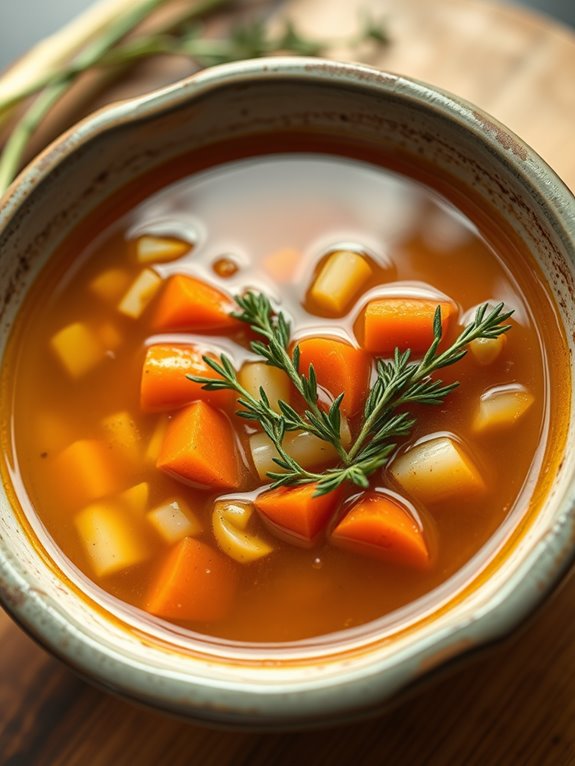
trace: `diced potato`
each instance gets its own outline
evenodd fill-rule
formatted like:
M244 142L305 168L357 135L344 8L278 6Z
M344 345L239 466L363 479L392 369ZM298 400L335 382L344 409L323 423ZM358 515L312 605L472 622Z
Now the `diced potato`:
M97 503L84 508L76 517L74 522L86 554L96 575L100 577L110 575L142 562L150 555L151 551L144 534L132 520L124 514L122 509L111 503Z
M469 350L477 363L483 366L487 366L493 363L500 355L506 343L506 335L501 335L496 338L477 338L469 343Z
M54 460L52 474L55 481L70 504L81 506L103 497L118 492L125 478L119 468L113 452L105 442L97 440L79 440L72 443L56 456Z
M309 433L301 432L290 432L284 437L283 445L285 452L292 457L305 468L314 468L336 460L338 456L334 447L330 444ZM250 436L249 443L252 459L260 479L267 480L267 472L281 472L281 468L273 461L280 456L272 442L266 434L258 433Z
M157 292L162 281L160 276L150 269L144 269L136 278L125 294L119 304L118 308L121 313L129 317L136 319L140 317Z
M137 462L139 458L142 444L142 440L140 432L132 416L127 411L121 411L112 414L104 418L101 422L102 427L107 437L107 440L112 447L116 449L128 460L132 462Z
M510 427L520 419L528 411L535 401L533 394L521 386L511 386L491 389L481 396L473 421L472 427L475 433L483 433Z
M175 543L186 537L195 537L201 534L203 530L201 522L182 499L173 499L159 506L146 515L147 520L166 543L171 544Z
M272 409L279 413L278 399L289 403L290 395L290 381L286 373L279 369L260 362L249 362L243 365L238 375L239 383L254 397L259 399L260 393L260 388L263 388L270 402Z
M150 490L148 482L142 482L124 491L118 495L118 499L122 506L138 516L142 516L148 507Z
M186 254L192 247L189 243L170 237L163 237L146 235L139 238L136 243L136 257L139 263L144 264L148 264L172 261Z
M465 499L485 492L486 486L478 468L462 446L453 438L442 436L418 444L394 460L389 469L390 473L403 490L424 503L434 504L454 498Z
M97 329L97 333L106 351L116 351L121 346L123 339L121 334L117 327L109 321L100 325Z
M354 298L359 293L371 276L372 270L366 258L358 253L342 249L331 254L324 263L310 290L310 296L321 308L334 313L341 314L346 312Z
M51 338L50 344L52 349L69 375L74 378L80 378L95 368L105 359L106 353L105 347L97 335L85 323L75 322L64 327Z
M110 303L114 303L118 301L127 289L130 281L129 273L125 270L117 268L111 268L102 272L89 283L89 290L99 298Z
M146 449L145 456L146 463L156 464L167 428L168 422L168 418L162 418L158 420L151 438Z
M221 501L215 504L212 518L213 530L216 541L222 552L240 563L247 564L262 558L273 552L274 548L261 537L254 533L246 532L246 526L253 513L253 507L249 504L230 502L228 507L228 501Z

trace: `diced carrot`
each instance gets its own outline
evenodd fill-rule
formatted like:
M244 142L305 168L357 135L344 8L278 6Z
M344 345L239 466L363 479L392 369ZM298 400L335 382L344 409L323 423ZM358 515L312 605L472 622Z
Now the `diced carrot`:
M160 296L152 324L155 330L161 331L176 330L228 330L240 325L238 321L230 315L234 308L234 302L220 291L206 283L191 277L182 275L176 275L169 278Z
M213 488L228 489L237 488L241 482L241 474L234 433L231 424L225 416L205 402L196 401L177 413L168 425L157 462L157 467L177 479L186 483Z
M187 536L171 549L160 570L153 584L144 607L148 612L159 617L171 620L182 620L206 623L224 618L231 607L237 586L237 570L232 561L204 543Z
M326 527L340 500L341 494L338 490L320 496L314 497L316 486L315 482L298 487L282 487L262 493L255 499L255 506L262 517L272 529L290 541L303 546L311 546Z
M435 311L439 304L441 310L442 330L445 335L450 319L455 313L455 306L449 302L424 299L394 298L383 298L369 302L364 314L364 345L367 350L375 354L392 355L396 347L402 351L409 348L416 354L423 354L431 344L434 338L433 327Z
M298 344L300 349L300 372L307 374L310 364L313 364L319 385L324 388L335 397L344 392L340 411L347 416L351 416L357 413L362 407L369 385L371 362L367 353L360 349L355 348L347 342L330 338L310 338L303 340Z
M57 486L62 487L62 493L71 505L86 505L92 501L113 493L120 489L124 479L117 462L114 458L114 453L105 442L96 440L80 440L72 443L55 457L52 474Z
M194 345L174 345L158 344L148 347L142 372L140 395L141 408L147 412L154 412L175 409L198 399L207 401L215 406L226 407L234 400L233 392L228 390L216 391L206 391L201 385L190 380L185 376L194 375L211 378L218 378L217 373L203 361L201 352Z
M375 492L368 492L357 502L335 528L331 535L331 541L339 547L394 563L422 569L427 568L430 562L430 556L421 527L413 517L406 506L392 496Z

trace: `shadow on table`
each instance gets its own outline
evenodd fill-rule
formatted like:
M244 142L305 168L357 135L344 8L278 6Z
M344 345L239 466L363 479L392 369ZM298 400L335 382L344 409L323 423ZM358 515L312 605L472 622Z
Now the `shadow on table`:
M378 718L362 723L319 731L264 734L219 731L183 723L131 705L89 687L38 648L14 627L9 627L2 642L3 667L13 669L0 678L0 740L3 766L91 766L156 765L279 766L298 764L399 764L478 765L489 764L575 764L575 735L569 730L575 715L575 621L571 619L575 583L573 579L524 632Z

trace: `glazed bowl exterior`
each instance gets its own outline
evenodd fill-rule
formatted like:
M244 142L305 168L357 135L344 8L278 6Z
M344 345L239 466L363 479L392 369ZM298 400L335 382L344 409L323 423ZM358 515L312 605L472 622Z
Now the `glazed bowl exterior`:
M208 152L216 142L268 132L297 130L348 138L420 158L463 188L470 188L486 210L497 210L536 257L558 306L571 354L574 346L575 201L569 191L539 157L507 129L473 106L430 86L366 67L318 60L281 58L246 62L214 68L161 91L112 106L88 118L53 144L17 179L2 202L0 214L0 354L4 354L11 327L29 287L65 236L100 202L133 179L192 149ZM377 623L324 640L272 646L234 644L176 633L161 633L102 606L94 596L82 596L72 573L58 566L25 526L4 470L4 488L0 496L0 600L17 621L42 644L85 677L126 697L194 719L219 724L264 728L326 724L374 712L438 666L506 635L544 600L570 566L575 550L574 475L575 471L574 422L570 417L565 454L543 507L502 543L481 572L457 589L429 598L426 606L404 621Z

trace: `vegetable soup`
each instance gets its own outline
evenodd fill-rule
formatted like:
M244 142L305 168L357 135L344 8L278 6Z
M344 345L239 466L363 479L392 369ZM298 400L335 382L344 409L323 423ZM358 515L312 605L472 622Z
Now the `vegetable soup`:
M293 641L353 628L419 604L461 587L493 557L547 490L545 482L563 438L562 423L549 421L554 399L568 381L567 355L554 305L532 259L498 223L429 174L334 147L328 154L311 141L296 147L269 140L256 149L230 145L212 153L208 164L193 157L142 180L98 209L69 236L30 293L13 335L6 373L12 397L2 416L10 421L12 474L20 500L36 530L43 529L63 554L62 568L90 594L101 591L165 624L231 640L263 642Z

